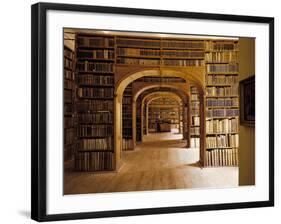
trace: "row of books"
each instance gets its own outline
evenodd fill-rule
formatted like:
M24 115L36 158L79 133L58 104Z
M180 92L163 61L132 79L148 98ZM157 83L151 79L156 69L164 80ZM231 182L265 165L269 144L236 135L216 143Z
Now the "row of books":
M163 50L161 55L164 57L173 57L178 58L176 57L185 58L183 57L190 58L202 58L203 60L204 56L204 51L191 51L175 50L177 51L173 50Z
M190 134L193 135L200 135L200 127L191 127L190 130Z
M69 70L64 69L64 78L74 80L74 72Z
M239 162L238 157L238 149L236 148L232 148L234 149L214 149L206 152L206 166L238 166Z
M72 94L72 90L66 89L64 89L64 102L67 103L72 103L72 99L73 95Z
M238 83L238 76L236 75L226 75L228 76L222 75L207 75L206 78L206 82L208 85L225 84L234 84Z
M122 64L139 65L160 65L160 60L158 59L145 59L129 58L117 58L117 63Z
M73 80L65 79L64 80L64 88L67 89L74 89L75 85L74 86L74 81Z
M178 77L143 77L138 79L137 78L137 82L153 82L170 83L168 82L174 83L172 82L177 83L183 83L187 82L183 79Z
M229 51L231 52L214 52L206 53L205 56L205 60L211 62L211 61L218 62L229 62L238 61L238 52L234 51Z
M107 111L103 112L98 112L92 113L78 114L78 121L80 124L83 123L93 123L97 124L102 123L112 124L113 122L113 114Z
M77 152L75 156L75 167L77 171L98 171L113 170L113 153L104 151L105 152Z
M198 137L194 137L190 138L190 147L193 148L199 148L200 146L200 138Z
M215 148L232 147L238 147L239 145L239 135L237 134L226 134L228 135L224 135L210 136L206 137L206 148Z
M137 48L117 48L117 55L122 56L160 56L160 50L147 49Z
M199 95L197 94L191 94L191 100L194 101L199 101Z
M206 123L206 132L207 134L220 133L229 133L238 132L238 118L235 118L231 119L213 120L207 120Z
M238 85L233 85L229 87L207 87L206 90L206 94L207 98L209 96L238 96Z
M123 119L122 125L126 128L132 128L132 118L124 120Z
M77 62L77 70L81 72L87 72L87 71L96 72L107 73L105 72L112 73L114 71L114 67L113 63L109 63L95 62L83 61L85 62Z
M235 107L239 105L239 103L238 98L221 98L217 99L210 98L206 99L206 106L209 107L220 107L227 106L225 107L231 106Z
M113 126L111 125L103 125L97 124L93 125L85 124L83 125L79 125L77 129L77 135L80 137L101 137L112 136L113 132Z
M116 40L116 44L118 45L125 46L130 46L137 47L135 46L143 47L147 47L160 48L160 41L158 40L139 39L122 38L118 37Z
M77 52L77 58L82 59L114 59L114 52L115 51L106 49L96 50L83 50L79 49Z
M238 47L237 43L231 42L220 42L206 41L206 46L205 46L207 50L220 51L233 51L238 49Z
M109 37L89 37L83 36L85 37L79 36L77 38L77 43L78 47L114 47L114 39Z
M198 94L198 90L196 86L191 86L190 89L190 93L193 94Z
M88 100L78 101L76 104L77 112L82 113L84 113L94 111L108 111L112 112L114 108L114 101L112 100L100 100L97 99L93 100Z
M207 110L206 111L206 117L210 118L215 117L234 117L239 116L239 110L237 109L209 109Z
M81 75L81 74L76 76L76 81L77 85L114 85L114 76L97 75L89 74Z
M122 141L122 149L125 150L132 150L133 148L133 141L134 140L130 139L123 138Z
M132 98L130 97L123 97L122 103L124 104L128 104L127 105L129 104L130 106L132 102Z
M190 106L195 109L199 109L200 103L199 101L191 101Z
M163 62L163 65L170 66L204 66L204 60L196 59L191 59L187 60L183 59L179 60L178 59L176 60L172 59L168 60L170 59L165 59L161 62Z
M73 69L73 65L74 65L72 60L68 59L69 58L64 57L64 67L72 70Z
M69 49L65 47L64 50L64 56L68 57L70 59L74 59L74 55L73 51L72 51Z
M74 128L67 128L69 129L65 129L64 132L64 143L65 145L72 144L76 139L76 129Z
M206 67L208 73L232 73L230 72L237 73L239 69L239 68L238 64L207 64Z
M82 139L80 140L79 151L83 151L83 150L87 151L96 150L113 150L113 142L112 137L108 137L110 138L106 138L90 139Z
M162 47L165 48L173 48L190 49L204 49L204 41L198 41L182 40L183 41L176 40L178 41L172 40L162 40Z
M64 128L70 128L74 126L74 118L73 117L69 117L65 116L64 119Z
M200 117L198 116L192 116L191 119L191 125L198 126L200 125Z
M77 95L80 97L100 98L113 98L114 94L114 89L112 88L92 88L89 87L85 88L77 88Z

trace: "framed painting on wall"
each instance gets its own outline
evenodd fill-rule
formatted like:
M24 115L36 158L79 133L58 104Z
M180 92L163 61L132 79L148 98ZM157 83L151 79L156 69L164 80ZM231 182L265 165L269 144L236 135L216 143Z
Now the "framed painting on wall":
M39 3L32 6L32 220L43 221L169 213L270 206L274 206L274 180L273 176L274 160L274 91L273 87L274 73L274 18L187 12L47 3ZM256 138L248 138L247 134L239 132L244 121L252 125ZM257 165L249 168L242 157L249 158L246 162ZM244 79L255 73L254 79ZM239 99L239 82L241 94Z

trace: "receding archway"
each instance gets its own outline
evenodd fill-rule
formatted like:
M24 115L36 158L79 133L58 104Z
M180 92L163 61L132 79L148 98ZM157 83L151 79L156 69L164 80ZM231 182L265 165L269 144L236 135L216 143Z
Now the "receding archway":
M114 108L115 116L114 120L115 124L114 128L115 138L114 145L116 157L116 168L120 168L121 154L122 146L121 148L122 136L122 99L123 93L126 87L131 83L139 78L148 76L169 77L176 77L183 78L186 82L191 84L197 87L200 94L201 107L200 112L204 114L204 116L201 116L202 118L200 134L205 135L205 120L204 93L204 78L205 72L204 68L197 67L193 67L182 69L166 68L160 67L162 68L156 68L143 70L133 71L127 71L127 73L122 75L122 77L117 82L115 88L115 93ZM200 144L200 163L205 163L201 159L204 152L205 144ZM189 89L186 89L187 93L188 93ZM133 105L135 102L133 99Z

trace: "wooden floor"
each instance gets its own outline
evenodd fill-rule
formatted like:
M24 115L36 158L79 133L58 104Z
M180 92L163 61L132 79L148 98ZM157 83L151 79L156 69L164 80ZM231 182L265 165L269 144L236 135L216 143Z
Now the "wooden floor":
M199 149L191 148L185 148L185 143L182 139L182 135L173 133L159 133L155 134L150 134L144 137L144 142L137 146L134 151L124 152L122 153L124 163L119 172L103 173L86 173L66 172L64 180L64 194L92 193L138 191L151 190L193 188L211 188L234 187L238 186L238 168L234 167L207 168L201 169L197 163L199 159Z

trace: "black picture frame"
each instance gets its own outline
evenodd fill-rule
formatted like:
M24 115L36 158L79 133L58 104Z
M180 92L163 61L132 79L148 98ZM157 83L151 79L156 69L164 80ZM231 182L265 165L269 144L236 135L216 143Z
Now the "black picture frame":
M255 77L254 75L250 77L239 82L240 96L240 124L242 125L254 127L255 125Z
M31 23L32 27L31 34L31 60L32 58L31 75L32 96L31 103L31 125L32 129L31 134L32 151L31 158L31 174L32 178L31 183L31 218L38 221L72 220L79 219L107 217L126 216L184 212L215 210L244 208L265 207L274 205L274 18L268 17L261 17L234 15L189 12L179 11L171 11L129 8L110 7L68 4L43 3L32 4L31 17ZM265 24L269 24L269 123L269 200L263 201L235 203L213 204L189 206L166 207L137 209L91 212L60 214L54 214L50 215L46 213L46 154L46 146L47 142L46 135L47 122L46 118L47 114L46 94L46 38L47 34L46 28L47 10L60 10L72 12L99 13L133 15L175 18L183 18L200 19L221 21L250 22Z

